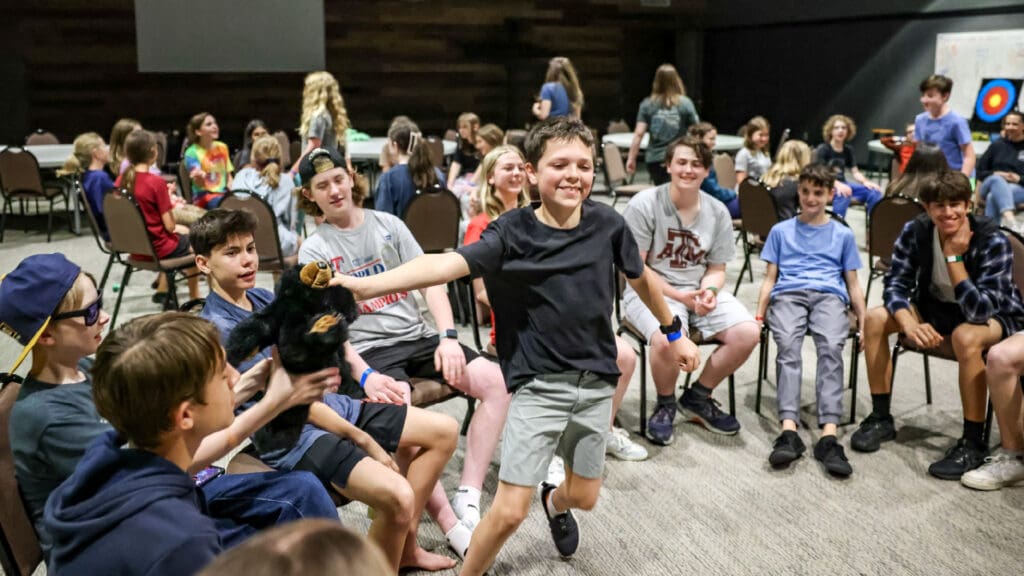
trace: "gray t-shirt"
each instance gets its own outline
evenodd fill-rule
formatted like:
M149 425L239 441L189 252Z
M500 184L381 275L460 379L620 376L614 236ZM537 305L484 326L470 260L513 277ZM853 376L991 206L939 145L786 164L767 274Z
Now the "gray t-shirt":
M641 102L636 121L648 124L649 142L644 157L646 163L662 163L665 157L667 146L677 138L686 134L690 125L699 122L699 117L691 100L685 96L681 96L678 105L667 107L663 102L648 97Z
M758 151L755 153L744 147L737 154L735 160L735 170L747 172L747 177L758 180L768 171L771 166L771 158L763 151Z
M647 251L645 263L661 276L673 287L683 290L698 289L709 264L725 264L732 260L735 254L731 217L726 206L706 193L700 192L700 208L693 223L688 226L684 225L670 197L670 183L640 192L628 204L623 214L641 252Z
M299 253L300 264L316 260L327 260L337 272L358 277L363 277L381 273L396 267L423 254L422 250L404 223L393 215L372 210L364 210L365 219L362 225L353 230L344 230L325 222L302 244ZM412 341L436 336L436 332L425 323L413 294L403 291L359 303L359 317L350 327L350 340L357 352L362 353L372 349L391 346L399 342Z
M295 187L290 175L286 172L282 174L276 188L272 188L256 168L246 166L235 175L232 186L232 190L245 190L253 193L264 199L270 205L278 223L278 234L284 256L294 255L298 249L298 238L293 224L296 220L296 206L295 197L292 192Z
M336 133L333 126L333 121L330 114L326 108L320 108L311 118L307 134L303 135L301 143L302 150L306 149L309 138L319 138L321 141L320 147L331 149L338 149L338 141Z
M932 248L933 256L932 279L929 289L932 295L941 302L950 303L957 303L948 269L942 249L937 227L933 231Z

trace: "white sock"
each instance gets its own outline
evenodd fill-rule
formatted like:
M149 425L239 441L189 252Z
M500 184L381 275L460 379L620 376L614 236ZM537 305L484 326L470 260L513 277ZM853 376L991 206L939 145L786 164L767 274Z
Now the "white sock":
M551 490L548 494L547 501L547 508L551 513L552 517L565 513L569 509L563 510L558 510L555 505L553 499L553 495L555 492L555 490Z
M453 510L462 523L472 530L476 527L480 520L480 490L469 486L460 486L452 501Z
M456 522L452 529L445 535L449 546L457 553L460 558L465 559L465 555L472 537L472 531L461 522Z

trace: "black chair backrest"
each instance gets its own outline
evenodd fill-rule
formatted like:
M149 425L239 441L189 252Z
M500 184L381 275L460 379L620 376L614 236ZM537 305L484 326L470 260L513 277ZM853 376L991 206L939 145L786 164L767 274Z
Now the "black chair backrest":
M1012 249L1013 257L1013 275L1014 283L1023 298L1024 296L1024 238L1018 233L1012 230L1005 228L1001 228L1007 237Z
M905 224L925 211L921 203L911 198L901 195L884 198L876 204L870 215L867 241L869 256L878 258L887 264L891 258L894 245Z
M742 230L766 238L771 229L779 221L774 199L771 195L767 186L751 178L747 178L739 186L738 195L742 220Z
M193 202L192 180L190 178L188 169L184 160L184 158L182 158L178 166L178 171L179 191L184 199L189 203Z
M618 186L626 181L627 175L622 158L620 149L612 142L606 142L602 144L602 153L604 170L607 184L612 187Z
M425 253L437 253L456 248L458 243L459 223L461 216L461 206L457 197L447 189L437 188L418 193L409 203L404 220L410 231Z
M10 414L20 389L20 383L11 382L4 385L0 392L0 443L0 493L4 494L0 502L0 564L5 574L23 576L31 575L43 559L42 551L36 534L20 494L16 477L12 450L8 433Z

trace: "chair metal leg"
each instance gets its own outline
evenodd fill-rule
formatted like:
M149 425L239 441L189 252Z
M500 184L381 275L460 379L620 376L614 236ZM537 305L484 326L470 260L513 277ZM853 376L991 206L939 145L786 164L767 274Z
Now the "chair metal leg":
M646 438L647 420L647 370L646 347L642 342L638 347L640 368L640 420L639 424L641 437Z
M53 202L51 199L50 204L50 209L48 213L47 226L47 242L51 242L53 227ZM38 200L37 202L37 213L38 211Z
M870 295L871 287L872 283L874 279L874 275L873 271L869 273L869 279L865 291L864 300L865 304L867 303Z
M993 405L990 398L987 404L987 408L985 424L983 435L983 441L986 449L989 447L992 428L993 416Z
M763 381L766 375L767 367L767 344L768 330L766 326L762 326L760 337L758 363L755 404L755 414L761 415L760 407L761 409L762 387Z
M112 317L108 329L108 333L113 330L116 325L116 322L123 295L126 289L131 276L131 266L126 265L121 284Z
M735 416L736 412L735 391L735 378L734 374L730 374L728 378L728 391L730 411L730 415Z
M116 259L115 253L111 253L106 266L99 285L98 288L98 292L102 294L107 280L113 264Z
M687 372L684 380L684 384L683 388L689 388L692 377L692 373L691 372Z
M858 334L853 337L850 362L851 362L849 387L851 390L851 404L850 419L849 423L852 424L856 422L857 383L858 381L858 352L860 345L860 338Z
M927 354L922 354L923 358L925 379L926 395L926 401L928 405L932 404L932 393L930 377L929 358Z
M750 251L749 244L744 237L744 263L738 276L737 279L736 285L734 289L733 294L738 294L738 290L742 282L742 279L745 271L751 266L750 261Z
M473 416L475 412L476 399L466 395L467 403L467 409L462 424L460 432L460 436L466 436Z

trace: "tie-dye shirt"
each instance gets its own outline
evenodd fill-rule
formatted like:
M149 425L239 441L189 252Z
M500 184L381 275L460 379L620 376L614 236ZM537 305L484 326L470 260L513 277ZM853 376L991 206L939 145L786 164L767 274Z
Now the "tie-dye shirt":
M195 144L190 145L183 156L189 173L197 167L202 169L207 175L202 189L208 192L226 192L229 174L234 171L228 148L223 142L215 141L209 151Z

